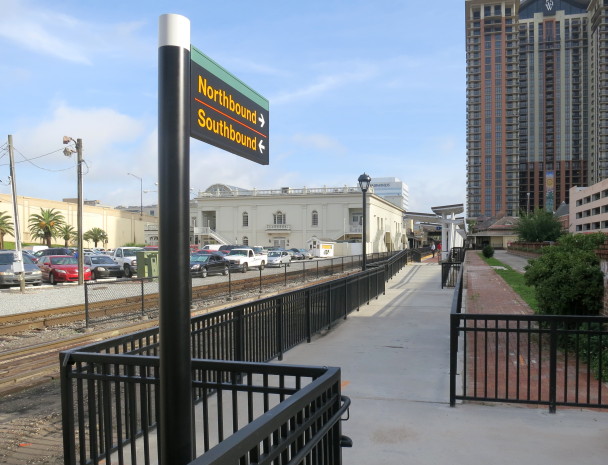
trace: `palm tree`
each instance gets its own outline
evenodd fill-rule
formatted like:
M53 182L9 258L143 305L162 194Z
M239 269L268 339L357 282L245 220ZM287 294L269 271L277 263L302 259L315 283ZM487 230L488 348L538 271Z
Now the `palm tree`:
M43 239L48 247L51 248L51 239L58 235L58 228L64 224L64 218L62 214L54 209L46 209L41 208L41 214L31 214L29 220L29 229L33 237Z
M63 224L57 228L57 236L64 239L64 246L68 248L68 242L73 238L77 236L77 230L72 226L67 224Z
M4 249L4 234L14 234L14 227L13 222L9 218L8 214L5 212L0 212L0 249Z
M99 241L104 243L108 241L108 237L106 232L102 229L96 227L91 229L84 233L83 238L85 240L94 242L94 246L96 249Z

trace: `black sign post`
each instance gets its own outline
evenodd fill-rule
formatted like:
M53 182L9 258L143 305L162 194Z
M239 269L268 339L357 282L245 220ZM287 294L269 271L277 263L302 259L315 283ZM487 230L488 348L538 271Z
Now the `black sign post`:
M190 129L189 125L190 59L190 21L181 15L161 15L159 23L159 67L158 166L160 219L159 224L159 279L160 313L159 317L160 337L160 465L186 465L192 461L194 448L193 429L190 321L189 237L189 153ZM139 269L143 269L143 264L139 264Z
M189 234L189 217L190 136L263 165L269 164L269 102L192 46L190 42L190 21L181 15L167 14L159 18L159 92L158 139L159 219L160 369L160 465L186 465L193 460L195 451L193 426L190 315Z

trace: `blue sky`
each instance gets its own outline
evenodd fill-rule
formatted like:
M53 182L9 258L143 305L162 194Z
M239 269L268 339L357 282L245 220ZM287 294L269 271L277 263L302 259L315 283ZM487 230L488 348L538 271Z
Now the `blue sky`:
M18 195L57 200L77 196L75 157L63 156L62 136L84 139L84 198L108 205L139 205L140 184L129 172L142 178L144 191L157 189L157 89L158 17L164 13L177 13L191 19L191 43L270 101L270 166L259 165L194 139L191 140L191 188L203 190L215 182L260 189L356 185L357 177L365 171L372 177L398 177L410 187L410 211L429 212L432 206L464 203L466 181L464 2L452 0L426 1L402 0L310 0L306 2L283 0L162 1L0 0L0 193L10 193L8 157L6 149L7 134L13 134ZM144 194L144 204L156 203L156 192Z

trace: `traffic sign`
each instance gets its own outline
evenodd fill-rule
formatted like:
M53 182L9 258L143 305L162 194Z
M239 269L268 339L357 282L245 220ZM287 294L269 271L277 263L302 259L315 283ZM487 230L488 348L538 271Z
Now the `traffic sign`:
M192 137L263 165L269 165L269 101L263 97L197 49L191 46L191 104L190 108L191 128L190 133Z

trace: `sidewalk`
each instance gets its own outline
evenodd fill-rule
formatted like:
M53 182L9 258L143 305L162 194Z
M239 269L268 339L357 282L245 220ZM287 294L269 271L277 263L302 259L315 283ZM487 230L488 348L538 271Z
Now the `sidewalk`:
M353 449L343 449L343 464L348 465L405 465L409 464L456 465L511 465L515 463L531 463L563 465L580 462L586 465L605 464L608 453L608 413L561 408L556 414L549 414L546 408L523 408L498 404L485 405L470 403L449 407L449 312L454 289L440 289L441 268L431 261L407 266L387 284L386 295L372 301L326 335L286 352L283 363L337 366L342 368L343 394L351 398L350 419L342 424L343 433L353 440ZM490 275L491 269L474 264L468 271L468 282L484 282ZM487 293L495 301L503 296L508 290L499 286L480 286L479 292Z

